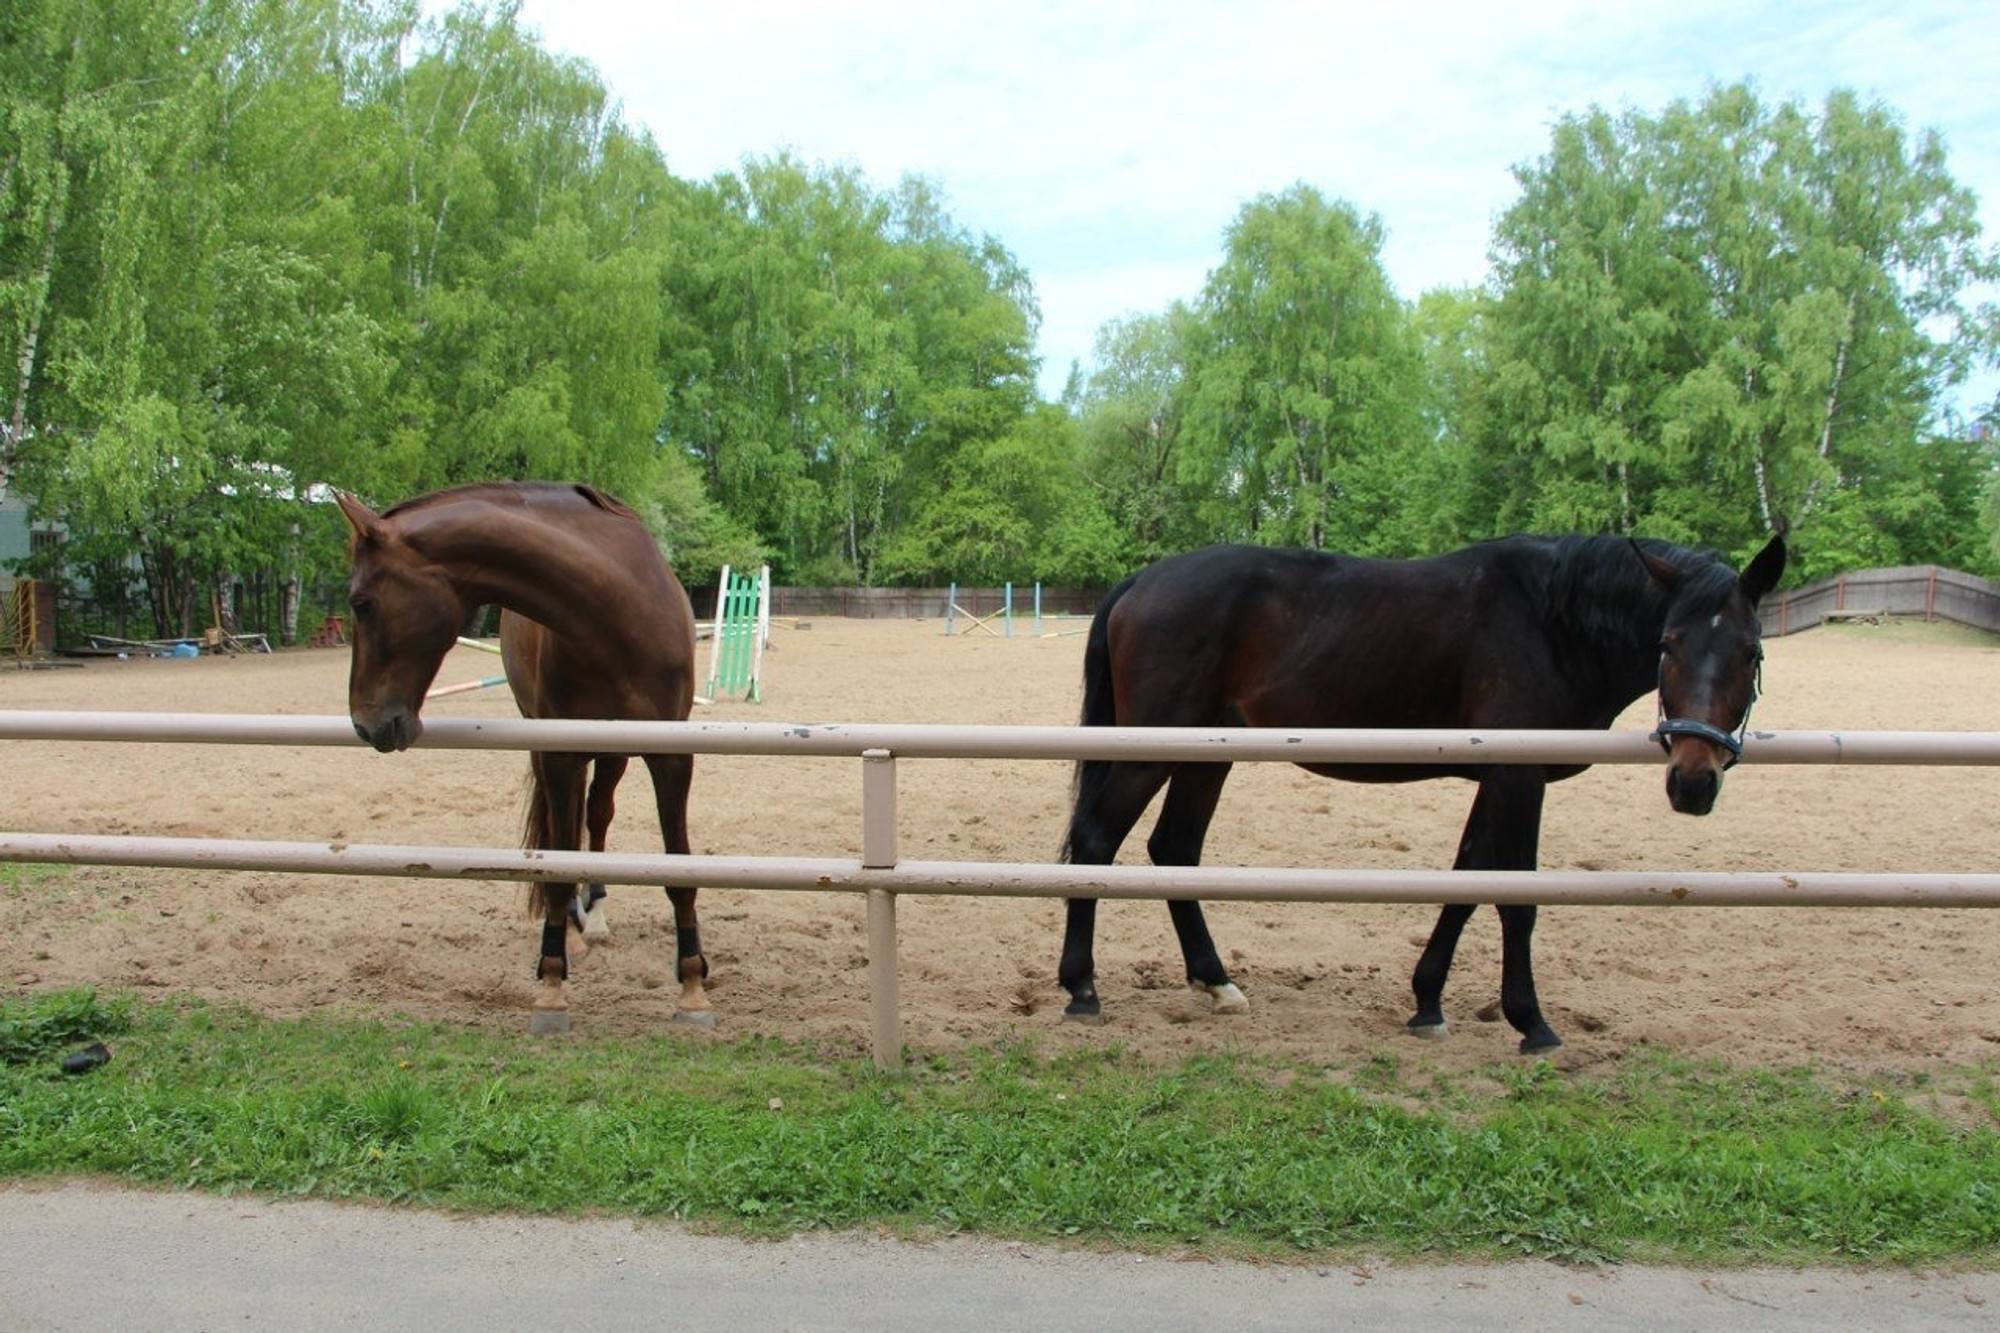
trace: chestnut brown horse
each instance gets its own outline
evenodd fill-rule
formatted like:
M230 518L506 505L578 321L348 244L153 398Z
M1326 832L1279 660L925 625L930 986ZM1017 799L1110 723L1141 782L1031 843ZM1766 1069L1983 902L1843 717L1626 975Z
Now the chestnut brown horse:
M384 753L406 749L421 734L420 708L444 658L474 607L498 604L505 673L521 713L528 718L686 720L693 700L695 628L688 596L636 513L612 497L582 484L488 483L437 491L375 513L350 495L336 497L352 529L349 599L354 621L349 714L360 737ZM602 851L629 754L533 752L525 845L535 849L578 850L587 831L591 850ZM543 921L533 1025L538 1032L567 1030L566 995L578 885L539 882L530 896ZM693 888L668 888L677 923L678 1018L711 1023ZM645 755L667 852L689 852L686 814L693 760L686 755Z
M1781 577L1787 552L1775 536L1740 575L1713 556L1660 542L1607 537L1536 538L1517 535L1428 559L1396 561L1246 546L1212 547L1161 560L1115 587L1099 606L1086 643L1084 725L1600 729L1647 691L1658 688L1663 719L1655 735L1667 753L1667 794L1673 810L1698 816L1712 810L1724 770L1737 759L1763 656L1757 603ZM1108 864L1161 787L1167 792L1147 849L1155 865L1197 865L1230 764L1088 760L1080 763L1064 858L1076 864ZM1534 870L1546 784L1581 773L1587 765L1404 765L1325 762L1301 765L1319 775L1361 782L1403 782L1455 775L1478 784L1455 864L1457 869ZM1502 1009L1528 1053L1562 1044L1541 1014L1530 959L1535 906L1502 906ZM1446 905L1415 968L1413 1033L1443 1035L1442 991L1470 905ZM1213 997L1218 1013L1248 1008L1221 963L1197 901L1168 903L1192 987ZM1071 996L1065 1015L1087 1022L1102 1017L1093 957L1095 899L1071 899L1058 978Z

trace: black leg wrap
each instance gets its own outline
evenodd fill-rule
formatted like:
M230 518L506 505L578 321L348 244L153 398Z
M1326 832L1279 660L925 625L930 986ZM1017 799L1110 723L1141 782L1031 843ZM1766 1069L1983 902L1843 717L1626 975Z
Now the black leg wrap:
M557 972L558 979L568 980L568 966L566 950L566 934L563 920L559 917L544 922L542 937L541 954L537 961L535 975L538 980L547 977L552 961L561 969Z
M708 975L708 967L705 956L702 952L698 927L682 927L677 929L677 955L682 961L691 956L700 957L702 966L701 976L705 979Z

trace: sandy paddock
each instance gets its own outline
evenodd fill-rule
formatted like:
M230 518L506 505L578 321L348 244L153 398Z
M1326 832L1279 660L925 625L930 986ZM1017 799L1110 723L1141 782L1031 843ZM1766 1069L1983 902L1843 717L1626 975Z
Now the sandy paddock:
M1434 1044L1405 1037L1409 972L1435 912L1432 908L1239 904L1210 908L1217 943L1252 1003L1247 1016L1218 1018L1186 990L1165 908L1151 901L1102 905L1097 953L1108 1024L1092 1029L1060 1022L1058 902L911 898L899 909L904 1036L918 1050L1031 1038L1047 1050L1115 1042L1150 1058L1235 1046L1344 1064L1386 1052L1410 1075L1472 1069L1512 1053L1512 1030L1474 1016L1498 995L1498 921L1488 909L1469 926L1445 1005L1454 1035ZM2000 1057L2000 919L1979 910L1578 908L1544 910L1536 942L1541 996L1570 1068L1597 1066L1646 1045L1732 1060L1901 1071ZM0 871L8 989L83 986L228 998L280 1016L329 1007L525 1031L537 934L520 885L107 868ZM512 847L517 841L526 761L515 753L4 743L5 826L17 830ZM1731 775L1716 814L1700 820L1670 814L1656 767L1602 767L1550 790L1542 847L1545 868L1989 871L2000 772L1980 769L1747 766ZM821 620L776 631L764 704L723 703L701 717L775 721L1070 723L1078 712L1081 635L945 638L939 622ZM864 903L853 895L706 890L700 902L720 1023L714 1039L761 1033L855 1054L868 1043ZM1770 643L1760 727L2000 730L2000 648L1946 628L1890 625L1825 628ZM1208 845L1211 864L1426 868L1449 865L1472 788L1454 779L1389 788L1334 783L1276 763L1236 769ZM70 670L0 671L0 708L345 714L346 650L321 649L248 657L93 662ZM914 859L1051 860L1060 842L1070 773L1063 763L909 761L901 765L901 849ZM850 760L701 757L691 819L698 852L851 856L859 852L860 763ZM571 991L577 1033L663 1031L673 1009L671 912L659 891L620 886L611 899L615 938L580 964ZM635 765L612 836L615 850L659 847L644 771ZM435 700L436 715L512 715L504 689ZM456 649L441 684L493 674L495 658ZM1650 723L1650 699L1619 724Z

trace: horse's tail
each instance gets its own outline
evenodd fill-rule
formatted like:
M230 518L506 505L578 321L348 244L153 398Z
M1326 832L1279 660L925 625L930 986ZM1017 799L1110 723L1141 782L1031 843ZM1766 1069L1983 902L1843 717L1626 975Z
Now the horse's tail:
M531 764L525 803L521 846L533 851L548 846L549 815L547 797L539 776ZM529 886L527 904L530 915L539 918L545 915L548 902L548 893L553 886L545 881L532 881Z
M1111 610L1136 582L1137 574L1127 577L1107 594L1097 609L1086 638L1083 680L1083 701L1080 724L1086 726L1108 726L1117 723L1108 627ZM1110 773L1110 760L1082 760L1077 763L1072 782L1071 818L1058 859L1070 862L1076 841L1078 813L1093 807Z

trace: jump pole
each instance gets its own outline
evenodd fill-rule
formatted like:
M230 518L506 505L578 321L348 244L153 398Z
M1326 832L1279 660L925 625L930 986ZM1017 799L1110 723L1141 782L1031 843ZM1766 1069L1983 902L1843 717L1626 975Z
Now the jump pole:
M426 692L425 699L431 699L466 692L494 687L506 683L507 677L503 675L485 677L478 680L434 688Z

